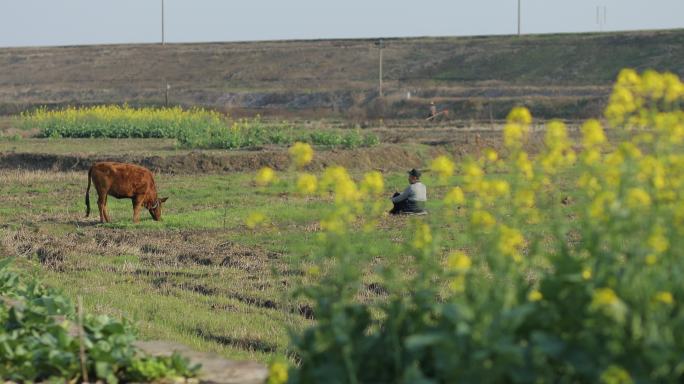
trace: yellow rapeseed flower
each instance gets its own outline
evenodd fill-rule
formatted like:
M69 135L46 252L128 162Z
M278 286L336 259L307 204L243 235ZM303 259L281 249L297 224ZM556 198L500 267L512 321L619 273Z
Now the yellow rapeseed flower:
M627 192L627 199L626 197L627 206L631 209L639 209L651 206L651 197L647 192L640 188L630 188Z
M472 263L471 259L464 253L460 251L456 251L449 254L447 261L447 267L451 270L457 272L466 272L471 268Z
M319 267L314 265L315 266L310 266L310 267L306 269L306 274L312 277L316 277L320 275L320 269Z
M337 166L327 167L322 176L319 185L319 189L322 193L331 189L334 193L335 199L337 203L351 202L355 202L359 200L363 197L356 184L352 179L344 167Z
M640 182L649 182L658 191L662 190L666 185L666 170L662 162L651 155L647 155L639 160L637 178Z
M629 373L623 368L617 365L610 365L607 369L602 372L600 376L600 384L633 384L634 382Z
M644 71L641 77L642 81L642 85L641 90L644 94L654 100L658 100L664 97L666 87L666 83L663 75L651 69Z
M606 139L603 129L600 122L595 119L588 120L582 125L581 130L583 136L582 143L586 148L592 148L596 146L604 143Z
M521 232L515 228L511 228L503 224L500 229L500 236L498 244L498 250L504 255L512 258L516 262L521 262L522 258L520 251L524 244L524 238Z
M627 112L624 107L620 104L616 103L611 103L605 108L604 114L606 118L612 127L617 127L622 125L626 121L625 116Z
M671 305L674 304L674 299L672 293L667 291L660 291L655 294L653 300L656 302L662 303L667 305Z
M350 224L351 224L356 220L356 216L354 213L354 204L345 203L343 204L337 204L334 211L330 212L325 218L320 221L321 229L325 231L337 234L341 234L345 232Z
M320 221L320 225L322 230L333 233L338 233L338 234L346 232L346 223L338 216L333 215L329 217Z
M322 176L320 180L320 185L321 189L331 190L332 191L337 183L344 180L351 179L347 171L344 167L338 166L332 166L325 169Z
M623 110L627 113L631 112L637 109L637 101L632 91L626 88L622 87L616 87L611 95L610 99L610 103L622 106Z
M465 291L465 276L462 274L455 276L450 280L449 284L449 288L451 292L456 294L461 293Z
M669 72L663 74L663 78L665 85L665 93L664 98L666 102L671 103L678 100L684 96L684 86L677 75Z
M442 155L432 160L430 166L430 170L439 176L440 181L445 181L449 177L453 175L455 168L455 163L446 156Z
M526 179L530 180L534 177L532 161L531 163L526 152L520 152L515 160L515 164L517 168L523 175Z
M614 305L620 302L620 300L612 288L599 288L594 291L592 299L591 306L595 308L600 308L609 306Z
M546 130L545 139L546 148L559 149L561 150L566 148L570 145L567 134L567 129L565 125L562 121L558 120L553 120L548 123Z
M482 180L484 173L482 169L479 165L474 162L468 162L463 165L464 181L465 183L464 188L468 191L476 191L480 189Z
M383 193L384 189L384 181L383 177L381 173L377 171L372 171L365 174L363 179L361 183L361 190L363 194L377 195Z
M657 254L663 253L669 249L669 243L668 239L664 236L664 230L661 225L656 225L653 230L653 231L647 240L647 243L652 250Z
M312 194L316 192L318 182L316 176L308 173L303 174L299 175L296 185L299 192L305 194Z
M496 151L492 149L488 148L489 149L486 149L484 154L487 161L491 163L493 163L497 161L498 159L498 155Z
M245 224L248 228L253 229L257 227L263 223L266 219L266 217L263 213L259 212L251 212L245 220Z
M640 159L643 155L641 151L634 143L630 142L624 142L619 145L619 150L621 154L625 156L625 158Z
M513 108L509 113L506 118L507 122L519 124L524 125L528 125L532 123L532 116L530 112L526 107L519 106Z
M582 160L584 164L589 165L595 164L600 162L601 159L601 155L599 151L595 148L590 148L581 153L581 160Z
M504 126L503 133L504 141L504 145L508 148L517 148L521 146L524 139L529 131L529 128L518 123L508 123Z
M463 190L459 187L454 187L445 195L444 199L444 203L449 206L457 206L465 202L465 196Z
M641 79L638 73L634 69L628 68L623 68L618 75L616 83L617 85L625 87L634 89L638 89L641 85Z
M431 245L433 240L431 231L429 225L425 223L421 223L417 226L412 243L413 247L419 250L425 249Z
M543 296L541 292L535 289L529 292L527 297L529 301L534 302L535 302L539 301L543 299Z
M255 177L255 183L260 186L265 186L269 184L276 179L276 173L272 168L268 167L262 167L257 173Z
M473 211L471 218L471 223L476 227L483 229L489 229L493 227L496 223L495 219L489 212L482 210L477 210Z
M588 267L584 267L581 273L582 278L585 280L590 280L592 277L592 269Z
M356 184L353 180L350 179L346 180L342 180L337 183L335 187L335 198L336 202L340 203L349 202L355 202L361 199L362 195L359 190Z
M491 182L491 186L492 190L496 196L502 196L507 195L510 191L510 187L509 183L504 180L495 180Z
M276 361L269 366L267 384L285 384L288 380L288 368L285 363Z
M611 191L603 191L596 196L589 206L589 216L594 219L605 220L607 219L607 215L606 208L613 204L616 200L615 193Z
M307 143L297 142L292 146L290 147L288 151L292 158L296 166L302 167L308 164L312 161L314 153L313 148Z
M521 208L530 208L535 206L535 194L533 190L529 189L521 189L516 192L513 201L516 207Z

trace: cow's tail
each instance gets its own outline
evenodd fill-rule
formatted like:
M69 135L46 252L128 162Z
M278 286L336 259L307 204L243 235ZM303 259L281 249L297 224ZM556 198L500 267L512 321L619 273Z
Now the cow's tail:
M91 180L92 172L93 168L91 167L88 172L88 182L85 197L86 213L86 217L88 217L90 213L90 207L89 192L91 185Z

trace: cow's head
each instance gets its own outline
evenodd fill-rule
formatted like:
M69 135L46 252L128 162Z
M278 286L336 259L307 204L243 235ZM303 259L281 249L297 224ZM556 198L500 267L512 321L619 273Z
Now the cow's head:
M156 199L151 203L147 207L152 217L155 221L159 221L161 218L162 208L162 204L167 201L168 197L164 197L166 198L158 198Z

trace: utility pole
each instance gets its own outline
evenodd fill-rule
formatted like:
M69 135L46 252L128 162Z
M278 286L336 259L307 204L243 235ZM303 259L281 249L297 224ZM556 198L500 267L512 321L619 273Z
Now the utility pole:
M165 45L165 37L164 22L165 24L164 15L164 0L161 0L161 44L164 45Z
M517 15L517 35L520 36L521 36L521 0L518 0Z
M607 7L605 4L602 8L603 12L602 18L601 15L601 6L597 5L596 8L596 22L598 26L600 31L603 31L605 26L607 22Z
M375 44L379 49L379 97L383 98L383 53L384 43L383 39L379 39Z

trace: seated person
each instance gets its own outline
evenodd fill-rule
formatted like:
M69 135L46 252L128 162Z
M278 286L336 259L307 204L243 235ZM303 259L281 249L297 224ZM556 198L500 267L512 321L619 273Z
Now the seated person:
M390 214L413 213L420 213L424 212L426 199L426 186L420 182L421 172L415 169L413 169L408 172L408 180L410 185L401 193L395 192L392 199L394 206L389 212Z

